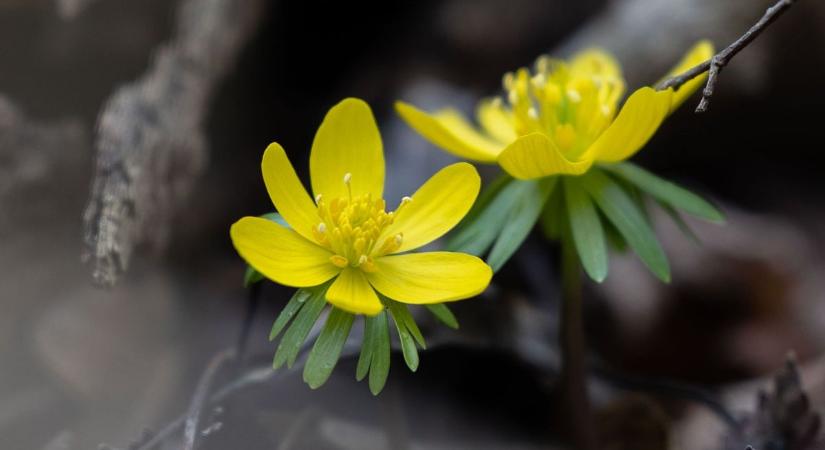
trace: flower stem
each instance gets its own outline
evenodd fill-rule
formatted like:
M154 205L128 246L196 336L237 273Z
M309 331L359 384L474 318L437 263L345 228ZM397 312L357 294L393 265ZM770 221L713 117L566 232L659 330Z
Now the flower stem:
M575 448L579 450L594 450L596 446L596 437L593 417L587 391L587 375L585 366L586 346L582 315L582 271L571 233L565 232L561 240L561 252L562 290L560 340L562 353L561 383L565 416L569 418L570 437ZM570 230L568 225L565 231Z

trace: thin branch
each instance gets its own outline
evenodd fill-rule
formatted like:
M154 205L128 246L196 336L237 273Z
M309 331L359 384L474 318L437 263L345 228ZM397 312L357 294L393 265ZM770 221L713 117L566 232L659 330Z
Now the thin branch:
M684 399L704 406L726 423L730 431L738 435L741 434L742 425L735 416L714 393L701 387L666 379L622 373L603 366L593 366L590 370L598 377L610 384L621 389L646 392Z
M181 0L178 10L175 34L169 42L160 46L149 68L137 81L120 86L106 103L99 117L95 134L95 166L89 198L84 215L84 242L83 259L89 263L94 282L110 287L128 267L134 250L141 246L159 250L168 243L174 214L206 166L207 138L203 125L213 96L224 76L230 71L244 46L258 25L266 2L262 0Z
M677 89L690 80L708 71L708 77L701 101L696 109L697 113L706 112L718 81L718 77L722 70L733 58L737 54L748 45L783 13L794 4L797 0L780 0L767 10L761 19L744 34L734 42L710 59L699 64L682 73L662 81L657 87L658 91L670 88Z
M199 381L187 414L184 427L184 450L190 450L194 449L201 413L204 407L208 402L208 397L213 380L221 368L227 363L233 360L237 352L233 349L227 349L215 355L208 365Z

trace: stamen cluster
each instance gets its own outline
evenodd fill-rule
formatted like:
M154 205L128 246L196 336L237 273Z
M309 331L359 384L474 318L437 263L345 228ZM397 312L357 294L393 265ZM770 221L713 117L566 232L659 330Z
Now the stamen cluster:
M528 69L522 68L514 73L507 73L503 79L503 85L510 108L516 132L521 135L537 132L547 134L567 157L575 158L585 151L613 120L618 102L624 90L624 83L620 75L610 72L603 61L593 58L569 65L563 61L542 57L537 60L532 76ZM498 99L498 106L503 103Z
M334 253L329 260L335 265L342 268L349 266L356 267L368 272L375 272L374 258L398 251L403 241L403 234L399 232L380 241L382 233L393 222L394 217L403 206L412 200L405 196L396 212L385 212L386 204L383 198L372 198L372 194L353 196L350 191L349 197L340 197L327 201L320 194L316 199L320 221L314 228L314 236L317 242ZM343 179L349 188L351 177L348 173Z

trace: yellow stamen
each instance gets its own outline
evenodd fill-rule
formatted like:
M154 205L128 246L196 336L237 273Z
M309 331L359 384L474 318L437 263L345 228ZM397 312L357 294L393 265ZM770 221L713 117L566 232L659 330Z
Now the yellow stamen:
M537 59L532 71L526 68L505 74L502 80L504 94L492 104L499 105L511 116L513 130L518 136L539 132L551 137L568 157L577 158L576 152L586 149L609 125L616 113L619 100L624 90L624 82L620 74L611 72L604 62L597 59L591 62L580 60L573 65L543 56Z
M350 191L349 195L329 200L318 198L318 215L321 221L312 229L316 242L333 253L329 260L338 267L356 267L366 271L378 270L372 259L397 251L400 247L402 240L400 233L385 239L381 238L383 230L394 222L394 215L414 200L408 196L403 197L396 212L386 212L384 199L374 199L372 194L353 196ZM347 173L343 178L349 188L351 181L351 174Z
M332 255L330 258L330 262L336 266L340 268L344 268L348 266L349 262L348 259L342 256L335 254L337 255Z
M576 131L572 125L568 123L566 123L557 127L555 131L555 141L558 146L563 152L571 149L576 139Z
M343 181L346 186L348 191L349 199L352 200L352 191L351 184L352 174L348 172L346 173L345 173L343 177Z

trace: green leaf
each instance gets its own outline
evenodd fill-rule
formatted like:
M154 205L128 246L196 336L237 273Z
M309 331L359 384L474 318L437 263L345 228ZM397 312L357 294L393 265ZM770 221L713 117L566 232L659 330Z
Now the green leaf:
M450 309L444 304L427 304L426 307L435 317L445 325L453 329L458 329L459 327L458 321Z
M349 335L354 319L354 315L332 306L328 318L309 355L303 373L303 379L312 389L316 389L325 383L334 369Z
M587 193L581 185L577 178L571 177L564 177L564 191L570 228L575 246L585 272L595 281L600 283L606 278L608 271L608 257L604 232L598 212Z
M620 186L601 171L597 169L592 170L582 177L582 184L604 214L616 227L620 233L646 266L660 279L665 282L670 282L670 269L666 256L647 221L637 205L630 196Z
M498 220L506 220L486 261L496 273L512 256L529 234L538 219L545 204L557 181L557 177L535 180L525 181L517 180L510 184L519 188L518 196L511 209Z
M467 253L479 256L484 254L499 234L507 219L508 213L521 194L522 188L521 184L508 177L501 180L502 186L491 190L490 196L485 207L475 214L473 219L460 226L447 243L446 250L450 251Z
M460 229L464 224L468 224L475 221L479 216L496 197L507 184L512 181L512 177L508 173L503 173L483 189L468 213L462 220L459 226Z
M369 371L376 343L375 328L373 317L369 316L364 316L364 333L359 357L356 369L356 381L362 381Z
M370 390L373 395L378 395L384 387L389 373L391 353L388 320L386 311L381 311L378 315L368 318L373 321L374 333L374 343L370 367L369 380L368 382Z
M661 202L700 218L717 223L724 223L724 216L719 210L697 195L671 182L661 178L636 165L629 162L624 162L613 165L606 165L604 168L633 184Z
M325 294L329 283L325 284L312 290L312 296L306 301L306 305L299 311L295 319L287 329L278 345L274 358L273 365L273 369L279 369L286 361L288 368L292 367L303 344L326 304Z
M415 372L419 364L419 358L415 342L406 327L403 318L398 317L391 307L390 309L390 313L396 326L402 350L403 356L407 365L411 371ZM391 300L386 303L391 303Z
M291 319L297 314L300 309L313 294L311 290L307 289L298 289L276 319L272 327L269 338L270 341L274 340L280 333Z
M403 322L404 327L408 330L415 340L420 348L426 349L426 344L423 336L420 331L420 330L406 305L389 299L385 299L385 302L394 318Z
M684 219L677 209L668 204L658 201L657 203L674 222L683 234L696 244L700 244L702 242L690 226Z
M616 251L622 253L626 252L628 249L628 244L622 235L610 221L600 213L600 216L607 241L612 248Z
M244 276L244 280L243 284L244 288L248 288L252 285L263 280L265 277L261 273L257 271L251 266L247 265Z
M251 266L247 265L244 276L244 280L243 284L244 288L248 288L252 285L263 280L266 277ZM277 223L285 227L289 228L289 225L278 212L272 212L259 216L268 219Z

